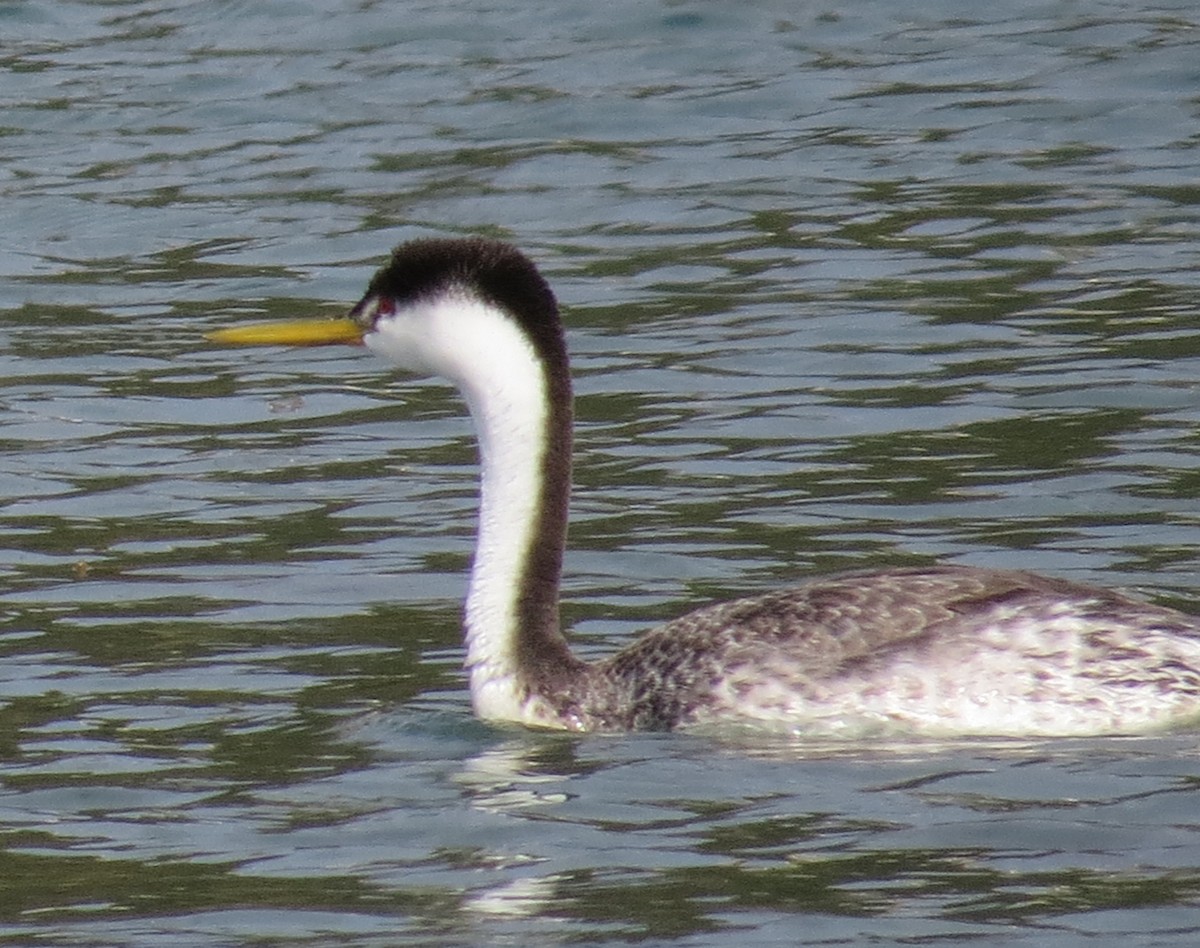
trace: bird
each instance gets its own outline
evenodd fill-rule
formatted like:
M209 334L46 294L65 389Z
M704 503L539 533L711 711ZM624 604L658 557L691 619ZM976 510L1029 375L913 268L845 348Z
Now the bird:
M364 296L343 318L259 323L218 329L207 336L221 345L360 344L401 369L446 380L459 390L474 424L480 458L478 524L463 613L464 662L474 714L493 724L583 732L663 731L747 726L821 738L855 738L874 735L1052 737L1141 733L1200 722L1200 618L1110 589L1023 571L948 564L855 571L816 578L735 600L708 604L647 631L610 656L587 662L573 654L561 627L559 599L571 488L573 396L564 326L554 293L532 260L510 243L476 236L419 238L399 245L370 281Z

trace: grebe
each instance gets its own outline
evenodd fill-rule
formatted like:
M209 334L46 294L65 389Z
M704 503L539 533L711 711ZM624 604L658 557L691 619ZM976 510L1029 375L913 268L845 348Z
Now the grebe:
M559 592L571 477L572 393L566 346L555 297L535 266L515 247L483 238L417 240L398 247L345 319L252 325L213 332L209 338L231 344L360 342L397 366L447 379L461 390L474 421L482 464L478 532L465 605L466 666L474 711L485 720L582 731L660 730L730 721L784 727L797 733L836 736L899 731L937 735L1057 736L1135 732L1200 717L1200 619L1103 589L1017 571L935 566L841 575L703 608L651 630L611 657L589 664L572 655L559 625Z

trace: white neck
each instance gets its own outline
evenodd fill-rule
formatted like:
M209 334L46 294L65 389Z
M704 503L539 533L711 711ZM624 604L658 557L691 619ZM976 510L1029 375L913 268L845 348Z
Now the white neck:
M465 609L467 662L474 708L483 719L524 720L522 691L517 677L517 639L520 632L517 605L529 549L536 540L533 533L539 499L545 429L545 387L540 370L532 363L528 372L519 372L517 378L486 379L483 392L464 392L477 430L481 468L479 526Z
M367 346L399 365L435 373L456 384L466 400L477 431L482 469L478 535L465 606L466 661L474 710L483 719L526 721L532 714L518 669L519 604L538 517L547 434L548 392L545 372L530 342L510 318L475 298L464 296L418 304L377 322L375 331L364 337Z

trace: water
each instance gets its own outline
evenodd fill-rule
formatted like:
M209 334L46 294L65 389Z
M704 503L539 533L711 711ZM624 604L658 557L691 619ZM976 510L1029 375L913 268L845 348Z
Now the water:
M0 3L0 276L0 571L0 943L85 945L780 944L1194 945L1200 928L1199 763L1192 734L1078 741L828 746L754 735L556 736L490 728L471 719L459 668L457 613L474 525L474 451L457 401L447 390L389 373L360 351L222 351L205 344L201 330L250 318L332 312L355 300L389 246L415 234L485 232L513 238L545 267L566 305L578 377L579 451L565 612L581 652L601 655L644 626L702 602L836 569L934 561L1028 568L1135 589L1198 612L1196 378L1200 374L1197 14L1190 3L853 4L602 4Z

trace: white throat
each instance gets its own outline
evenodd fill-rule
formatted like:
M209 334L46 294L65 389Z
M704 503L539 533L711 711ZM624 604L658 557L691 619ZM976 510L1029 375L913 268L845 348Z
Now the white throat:
M437 375L455 384L464 396L476 428L480 451L481 479L478 534L465 607L467 662L474 711L483 719L524 720L527 715L517 673L518 599L521 593L522 569L534 538L547 436L548 388L542 365L527 337L509 316L475 297L463 294L412 304L380 317L363 341L372 351L405 368Z

